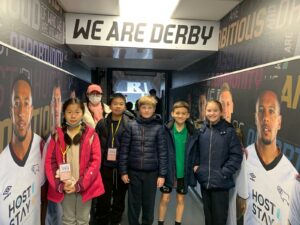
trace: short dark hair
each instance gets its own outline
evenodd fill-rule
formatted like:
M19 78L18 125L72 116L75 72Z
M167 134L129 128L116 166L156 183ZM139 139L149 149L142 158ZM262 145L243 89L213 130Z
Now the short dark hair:
M267 92L268 94L268 92L273 94L275 97L275 101L278 108L278 113L281 114L281 109L280 102L278 96L276 92L270 89L269 90L267 89L265 90L264 90L260 92L258 97L256 101L256 110L254 111L257 111L257 108L259 103L261 99L261 97L263 97Z
M149 92L151 94L156 94L156 90L154 89L150 89Z
M31 92L31 102L32 100L32 86L30 80L25 74L22 73L18 75L14 80L11 87L11 96L12 96L14 89L15 85L20 81L24 81L25 82L29 85Z
M24 74L22 73L18 75L13 81L11 88L11 93L12 93L15 86L17 82L21 81L25 81L29 85L31 90L32 90L32 86L30 81L29 78Z
M126 103L126 99L124 95L121 93L113 93L112 96L111 94L108 102L108 105L111 105L112 101L117 98L121 98L124 102L125 103Z
M131 102L127 102L126 105L126 109L128 110L132 110L133 106L133 103Z

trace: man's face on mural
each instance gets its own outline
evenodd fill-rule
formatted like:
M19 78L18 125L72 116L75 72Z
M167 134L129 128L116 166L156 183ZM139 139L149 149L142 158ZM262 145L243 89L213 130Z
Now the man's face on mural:
M206 101L206 96L203 94L202 93L199 97L198 102L198 108L199 118L200 120L204 120L205 118L205 108L207 100Z
M60 126L61 120L61 109L62 105L61 98L61 91L60 87L56 87L53 89L53 93L51 102L51 106L52 114L55 126L56 127Z
M13 130L14 134L20 142L24 141L28 132L28 131L31 127L32 109L33 111L32 102L31 88L30 86L26 81L20 80L15 83L12 94L11 118L12 120Z
M221 102L223 110L223 116L226 121L230 123L231 122L231 118L233 111L233 103L232 96L230 92L231 91L224 91L220 93L219 100Z
M280 113L280 107L275 93L271 91L265 91L259 98L256 104L256 110L255 117L258 135L258 140L260 140L263 144L268 145L275 142L278 130L280 130L281 126L281 121L282 119Z

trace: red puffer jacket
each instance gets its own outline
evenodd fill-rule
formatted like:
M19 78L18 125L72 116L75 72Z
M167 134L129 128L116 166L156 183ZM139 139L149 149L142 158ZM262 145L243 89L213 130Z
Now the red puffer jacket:
M85 202L104 193L104 188L99 170L101 161L101 152L99 139L93 128L87 126L81 138L80 147L80 169L79 173L80 177L75 186L77 191L82 195L82 201ZM56 131L57 131L56 135L52 137L47 149L47 153L45 161L45 169L47 178L49 183L48 194L48 199L54 202L60 202L64 199L63 184L58 178L55 178L56 171L59 169L59 165L63 163L63 159L61 149L65 149L66 145L64 141L64 134L61 128L57 128Z

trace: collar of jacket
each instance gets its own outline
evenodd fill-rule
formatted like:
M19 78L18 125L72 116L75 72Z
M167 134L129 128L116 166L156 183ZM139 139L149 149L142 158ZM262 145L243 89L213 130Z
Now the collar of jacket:
M130 119L126 114L122 114L122 116L121 123L122 123L126 124ZM108 121L106 122L110 123L112 122L112 113L111 111L105 119L104 117L104 121Z
M61 146L64 150L66 148L66 144L64 138L64 132L62 128L61 127L57 127L56 129L56 133L54 135L55 141L59 141L61 145ZM88 134L89 133L91 133L93 129L92 130L87 126L85 126L85 129L84 129L80 139L80 143L79 143L81 146L81 140L84 140L85 138Z
M131 112L127 110L125 110L123 115L125 115L130 119L134 119L135 117L135 115Z
M222 135L227 133L227 128L229 127L233 127L231 123L228 123L225 119L221 118L219 122L216 124L212 125L212 129L213 128L219 131ZM201 127L199 131L203 133L204 132L206 128L210 128L210 124L208 120L205 120Z
M162 124L162 121L160 115L156 114L155 113L152 117L148 118L144 118L139 115L136 117L136 121L139 123L148 124L155 122L159 124Z
M185 124L189 134L192 135L194 133L195 129L193 124L191 120L186 120ZM165 126L168 130L172 130L174 125L175 121L176 120L172 119L166 123Z

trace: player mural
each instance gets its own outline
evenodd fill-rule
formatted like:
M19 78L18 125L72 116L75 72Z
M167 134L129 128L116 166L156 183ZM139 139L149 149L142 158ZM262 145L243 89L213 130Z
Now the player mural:
M0 137L0 191L1 195L0 200L0 224L14 224L25 225L40 224L42 201L41 195L45 181L43 160L44 150L43 146L55 126L60 125L61 115L61 102L70 97L70 80L77 83L76 95L82 96L87 87L87 83L64 71L60 70L5 46L0 45Z
M300 144L299 135L297 131L300 124L299 116L300 108L299 102L300 92L300 58L293 58L281 61L239 72L230 73L187 86L171 89L172 101L192 99L192 105L197 107L204 94L207 100L216 99L222 100L227 95L227 106L225 105L224 116L242 130L244 145L247 153L246 166L246 182L248 194L243 194L247 199L246 209L242 209L244 225L295 224L299 223L299 193L299 182L296 177L300 170ZM191 114L196 122L201 116L201 109L196 114ZM230 88L231 95L224 92L224 87ZM236 216L241 215L239 211Z

